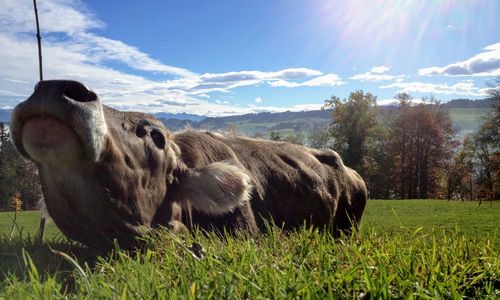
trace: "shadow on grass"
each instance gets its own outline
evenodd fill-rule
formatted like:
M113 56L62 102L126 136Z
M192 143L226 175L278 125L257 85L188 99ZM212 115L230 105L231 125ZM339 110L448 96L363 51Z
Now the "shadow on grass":
M36 273L37 280L44 281L49 277L53 278L61 284L63 291L72 291L75 287L75 276L79 267L86 271L94 268L100 257L105 257L110 255L109 253L86 247L78 243L70 241L61 236L50 239L43 243L34 237L29 235L23 237L22 233L10 239L7 235L0 236L0 285L5 284L11 280L28 282L32 281L34 273Z

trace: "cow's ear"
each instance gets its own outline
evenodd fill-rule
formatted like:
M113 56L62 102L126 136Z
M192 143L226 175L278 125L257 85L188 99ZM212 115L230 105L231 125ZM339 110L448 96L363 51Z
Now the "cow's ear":
M181 184L182 196L179 200L183 202L189 201L194 209L213 215L219 215L229 212L242 205L250 199L252 190L251 178L239 167L228 163L220 162L216 162L200 169L191 170L185 179Z

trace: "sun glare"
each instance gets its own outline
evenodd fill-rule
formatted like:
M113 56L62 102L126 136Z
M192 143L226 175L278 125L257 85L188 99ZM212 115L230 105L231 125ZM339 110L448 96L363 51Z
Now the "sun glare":
M363 50L366 55L375 57L384 51L389 59L397 52L404 48L410 58L414 56L417 47L427 39L437 39L442 32L456 30L467 26L471 3L451 1L419 1L413 0L407 1L389 0L369 1L355 0L353 1L325 1L313 8L320 23L321 31L320 35L324 37L334 35L336 43L341 43L342 47L352 50L351 55ZM467 34L463 29L462 34Z

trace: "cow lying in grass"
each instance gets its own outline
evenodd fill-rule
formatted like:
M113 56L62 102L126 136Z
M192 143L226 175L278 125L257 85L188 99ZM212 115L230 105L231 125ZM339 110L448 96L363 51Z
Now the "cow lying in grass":
M91 246L104 247L110 246L115 238L122 247L133 247L137 238L150 228L162 225L174 230L191 229L194 225L209 230L243 230L255 234L263 230L267 222L271 221L287 230L304 225L324 228L336 234L349 231L360 222L367 198L365 183L357 173L344 165L338 154L331 150L318 150L286 143L192 131L172 134L156 119L150 115L136 112L122 112L103 105L95 93L79 82L71 81L42 81L37 85L33 94L14 109L11 122L11 132L14 143L21 154L35 162L39 170L47 210L59 229L70 238Z

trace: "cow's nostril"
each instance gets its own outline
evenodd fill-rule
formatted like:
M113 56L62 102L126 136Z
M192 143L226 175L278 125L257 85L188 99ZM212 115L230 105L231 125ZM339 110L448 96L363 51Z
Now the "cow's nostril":
M160 149L164 149L166 144L166 141L164 135L159 131L155 129L150 133L150 134L153 141L156 146Z
M147 133L146 129L145 128L143 125L138 125L136 129L136 135L141 138L145 136Z
M84 85L77 82L72 82L64 91L63 95L72 100L79 102L88 102L97 100L97 96L94 92L90 90L85 86Z

